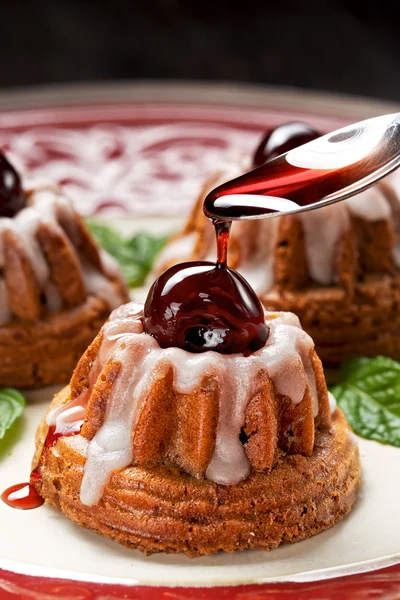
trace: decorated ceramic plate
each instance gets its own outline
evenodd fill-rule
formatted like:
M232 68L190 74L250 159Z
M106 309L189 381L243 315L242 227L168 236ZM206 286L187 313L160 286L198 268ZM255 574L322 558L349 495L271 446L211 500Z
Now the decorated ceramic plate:
M3 95L0 99L0 146L5 147L17 166L39 177L50 177L61 184L81 214L101 220L127 234L143 231L162 236L174 231L183 222L202 183L218 164L228 163L254 148L264 128L299 118L324 131L377 114L395 112L399 107L373 101L312 94L298 91L228 86L138 84L131 86L73 88ZM400 589L400 523L398 503L400 492L400 449L359 438L364 483L352 513L332 529L300 543L280 547L270 552L250 551L190 559L179 555L145 555L122 547L72 523L45 505L34 511L16 511L0 503L0 597L65 598L244 598L368 598L372 588L383 598L394 598ZM3 441L0 452L0 479L2 488L27 479L34 443L34 433L54 390L28 393L29 403L23 415Z

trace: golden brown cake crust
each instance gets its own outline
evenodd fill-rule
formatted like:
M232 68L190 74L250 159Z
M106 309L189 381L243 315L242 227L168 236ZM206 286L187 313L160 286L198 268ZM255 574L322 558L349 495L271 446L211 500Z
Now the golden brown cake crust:
M12 219L8 219L5 229L0 232L0 239L4 252L4 263L0 278L1 289L0 300L1 323L0 328L0 386L14 386L20 388L33 388L67 382L77 362L108 317L112 309L129 300L128 290L117 267L112 264L111 258L103 254L91 235L82 219L72 208L56 187L28 191L28 206L26 211L32 210L37 221L33 237L16 229ZM25 218L23 209L18 215L19 223L30 222L29 212ZM42 206L35 196L44 197L47 199Z
M18 320L14 320L0 328L0 386L14 386L20 388L36 388L54 384L62 384L68 381L80 357L97 334L99 330L109 316L110 308L104 300L96 296L89 296L83 304L75 308L61 312L36 322L25 322Z
M358 450L342 412L336 408L331 431L317 431L312 456L282 455L271 470L261 473L254 472L242 482L233 486L222 486L204 479L196 479L175 468L162 465L151 468L133 466L114 472L99 504L89 507L82 504L79 498L87 441L79 435L61 438L46 454L44 466L40 467L41 479L36 485L38 492L53 506L77 523L122 544L148 553L159 552L183 552L190 556L213 553L220 550L231 551L253 548L269 550L283 543L293 543L316 534L332 526L349 512L355 500L360 480L360 471ZM43 421L37 433L37 451L32 466L37 467L47 430ZM67 401L70 392L67 388L55 397L51 408Z
M363 282L355 283L351 301L343 288L314 286L297 290L274 289L260 297L267 310L287 310L297 314L303 327L314 340L317 352L326 368L335 368L344 360L356 355L371 356L383 355L398 358L400 354L400 274L390 275L368 275Z

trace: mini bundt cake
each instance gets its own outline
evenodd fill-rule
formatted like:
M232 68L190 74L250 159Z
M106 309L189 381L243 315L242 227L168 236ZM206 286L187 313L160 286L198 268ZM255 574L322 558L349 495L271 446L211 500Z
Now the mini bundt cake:
M373 187L343 202L310 212L264 220L234 222L232 226L229 253L229 265L240 272L251 284L268 310L280 310L293 312L298 315L304 328L314 340L318 354L326 367L335 368L343 360L356 355L372 356L381 354L397 358L400 354L400 186L399 173L395 172ZM203 201L208 192L220 184L250 169L250 160L245 158L233 174L233 169L216 173L206 182L182 231L172 237L159 255L150 280L171 265L186 260L213 260L215 256L215 237L212 224L203 214ZM255 154L253 166L261 164L263 158L274 158L274 152L265 153L265 140ZM280 147L281 152L289 149L287 142ZM310 128L303 127L311 140ZM297 141L304 142L308 138L299 136ZM266 140L273 139L270 133Z
M111 257L99 249L83 222L59 188L51 185L22 181L4 156L0 154L0 386L34 387L67 382L82 353L95 336L112 309L128 300L128 293L118 268Z
M289 313L266 313L269 334L265 346L251 354L223 354L213 351L193 353L175 347L161 348L156 339L144 331L142 306L131 303L116 309L79 362L69 386L56 395L37 433L32 482L41 496L75 522L123 544L147 552L182 552L193 555L250 548L271 549L285 542L296 542L329 528L349 512L355 500L360 476L358 448L343 415L328 392L321 364L309 335L301 329L297 316Z

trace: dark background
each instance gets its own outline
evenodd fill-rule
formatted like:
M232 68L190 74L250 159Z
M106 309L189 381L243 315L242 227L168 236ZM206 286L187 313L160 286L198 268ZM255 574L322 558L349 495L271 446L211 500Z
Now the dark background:
M378 2L313 0L300 2L278 0L274 2L251 0L182 1L174 0L16 0L5 2L0 0L0 85L4 87L47 83L110 80L165 79L236 81L295 86L357 94L400 101L400 3L388 0Z

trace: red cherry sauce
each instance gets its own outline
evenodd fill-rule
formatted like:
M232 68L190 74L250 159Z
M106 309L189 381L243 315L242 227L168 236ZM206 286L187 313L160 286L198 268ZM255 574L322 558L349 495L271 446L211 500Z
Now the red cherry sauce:
M17 172L0 150L0 217L12 217L26 206L26 197L22 187L21 180Z
M6 489L0 496L1 500L9 506L13 508L26 510L30 509L37 508L43 504L44 500L38 493L35 488L34 484L39 482L41 478L39 467L44 463L46 455L48 449L55 445L59 437L65 437L78 434L79 431L66 434L55 433L55 426L51 426L48 431L41 456L39 461L39 465L31 472L30 481L13 485Z
M13 508L27 510L37 508L43 504L44 500L38 493L32 483L22 483L9 486L1 495L1 500L9 506Z

